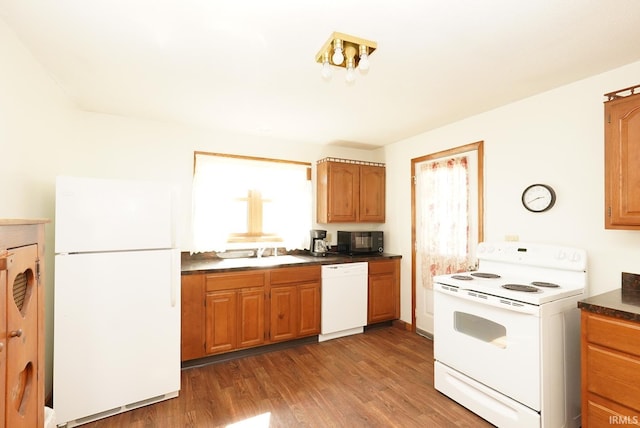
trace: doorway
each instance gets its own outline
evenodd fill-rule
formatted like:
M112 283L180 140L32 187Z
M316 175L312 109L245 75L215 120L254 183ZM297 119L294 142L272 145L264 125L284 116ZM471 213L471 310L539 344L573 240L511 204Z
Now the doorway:
M416 158L411 160L412 189L412 324L415 331L428 337L433 336L433 293L431 279L432 275L460 271L465 271L474 265L476 245L483 240L483 141L477 142Z

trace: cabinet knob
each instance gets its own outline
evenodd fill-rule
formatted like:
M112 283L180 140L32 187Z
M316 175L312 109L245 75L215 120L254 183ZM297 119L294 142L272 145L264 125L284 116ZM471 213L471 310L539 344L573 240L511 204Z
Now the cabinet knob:
M0 352L2 352L4 348L4 342L0 342Z
M17 337L21 337L23 333L22 329L18 329L10 332L9 335L10 338Z

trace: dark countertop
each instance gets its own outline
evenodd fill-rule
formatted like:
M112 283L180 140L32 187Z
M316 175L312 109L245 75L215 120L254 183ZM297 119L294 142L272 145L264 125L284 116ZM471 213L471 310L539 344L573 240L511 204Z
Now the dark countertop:
M578 308L595 313L614 317L630 321L640 322L640 275L627 273L622 273L622 284L621 288L590 297L578 302Z
M286 255L272 256L260 258L219 259L215 258L183 257L181 265L181 271L182 275L209 273L216 273L240 270L267 269L285 267L297 266L337 264L359 262L365 262L389 259L401 258L401 256L393 254L385 253L381 254L352 256L337 254L329 254L323 257L317 257L306 254Z

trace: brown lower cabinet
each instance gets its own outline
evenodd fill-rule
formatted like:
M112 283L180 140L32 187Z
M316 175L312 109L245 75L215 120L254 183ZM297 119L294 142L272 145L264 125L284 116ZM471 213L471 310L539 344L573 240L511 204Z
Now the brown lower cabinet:
M582 375L582 427L625 426L640 426L640 323L594 313L582 309L581 315L582 341L581 345Z
M388 259L379 261L370 261L368 265L368 324L371 324L398 319L400 315L400 259Z
M319 334L320 330L320 294L321 274L320 265L288 268L250 270L208 274L185 274L182 278L181 360L185 361L257 346Z
M235 273L209 274L205 276L205 354L212 354L261 345L265 342L264 315L265 289L267 271L260 270Z
M272 342L288 340L320 334L320 307L321 271L319 266L284 268L271 271L270 280L270 338Z
M321 265L312 265L215 273L195 273L182 275L181 361L186 361L238 350L317 335L321 333ZM368 293L368 324L399 319L400 272L399 259L384 259L369 262Z

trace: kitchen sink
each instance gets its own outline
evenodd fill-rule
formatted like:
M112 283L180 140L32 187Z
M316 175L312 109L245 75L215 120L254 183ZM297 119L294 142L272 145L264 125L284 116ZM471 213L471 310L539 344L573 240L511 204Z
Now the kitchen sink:
M275 266L280 265L303 263L309 260L307 258L290 255L283 255L279 256L274 256L255 258L257 257L245 258L241 258L225 259L220 262L220 266L237 267Z

